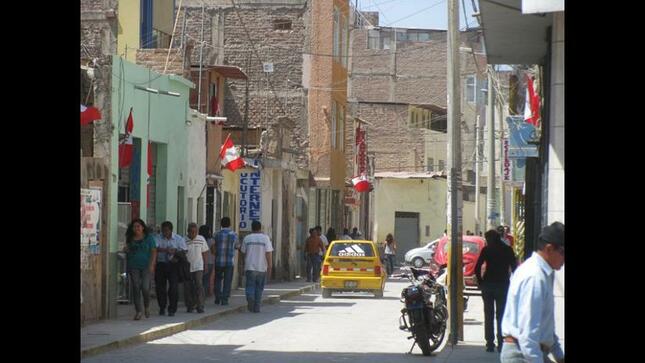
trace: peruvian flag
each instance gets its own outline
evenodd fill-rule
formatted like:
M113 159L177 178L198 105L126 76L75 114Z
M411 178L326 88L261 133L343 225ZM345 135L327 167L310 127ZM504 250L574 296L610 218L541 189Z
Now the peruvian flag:
M527 76L527 86L526 99L524 113L524 117L525 121L531 124L536 127L538 126L538 121L540 117L539 113L540 111L540 100L538 95L535 89L534 84L532 77Z
M219 156L220 156L222 166L234 172L237 168L243 168L246 164L244 160L240 156L231 139L229 134L226 139L224 143L221 147Z
M129 114L126 124L126 131L125 138L120 142L119 147L119 168L125 168L129 167L132 161L133 151L133 136L132 138L133 124L132 109L131 107Z
M365 174L361 174L360 176L354 177L351 179L354 189L358 192L368 192L370 188L370 185L368 180Z
M100 111L95 107L91 106L88 107L81 104L80 107L81 112L80 113L80 120L81 126L84 126L89 124L94 121L99 120L102 118Z

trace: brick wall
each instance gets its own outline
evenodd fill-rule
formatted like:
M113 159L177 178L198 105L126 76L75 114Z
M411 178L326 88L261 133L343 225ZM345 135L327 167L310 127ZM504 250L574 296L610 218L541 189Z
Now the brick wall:
M171 49L169 57L168 54L168 49L137 49L136 64L149 68L154 72L163 73L165 66L167 57L168 59L168 65L166 70L166 74L173 74L183 76L188 79L190 79L189 73L187 67L185 70L183 63L183 58L181 49Z

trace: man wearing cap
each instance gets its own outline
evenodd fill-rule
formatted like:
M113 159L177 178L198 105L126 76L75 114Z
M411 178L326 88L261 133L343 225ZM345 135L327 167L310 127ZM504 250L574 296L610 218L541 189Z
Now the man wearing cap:
M501 363L536 363L551 362L547 354L552 353L558 363L564 363L564 354L555 331L554 304L553 290L555 270L559 270L564 262L564 225L558 221L544 228L538 238L537 251L520 266L516 270L514 275L511 279L502 322L502 334L505 338L501 353Z

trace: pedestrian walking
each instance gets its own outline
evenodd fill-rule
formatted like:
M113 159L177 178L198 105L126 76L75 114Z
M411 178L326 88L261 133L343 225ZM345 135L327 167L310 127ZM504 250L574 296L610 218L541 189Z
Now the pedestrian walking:
M215 272L214 269L214 255L209 252L208 254L207 263L205 267L203 276L202 281L205 297L210 297L213 293L213 286L210 281L213 281ZM210 252L214 241L211 228L207 225L203 225L199 227L199 233L206 241Z
M359 231L358 233L358 229L357 227L353 227L351 235L350 235L352 239L358 239L361 235Z
M187 232L188 234L186 243L188 250L186 255L187 259L190 264L190 278L185 281L185 300L187 308L187 312L190 313L196 308L198 313L203 313L204 303L203 275L204 271L204 267L207 263L208 257L207 253L209 250L206 240L202 236L198 234L198 228L196 223L189 223Z
M487 244L481 251L475 267L475 272L478 283L480 287L484 306L484 315L485 325L484 332L486 343L486 352L495 352L495 346L494 321L497 321L497 351L501 351L503 345L501 324L508 290L511 272L517 268L517 263L512 249L501 241L499 233L491 229L485 233L485 237ZM485 262L486 268L484 275L482 277L482 266Z
M318 282L320 273L320 266L322 260L320 254L319 255L320 250L325 250L323 243L321 239L317 234L315 229L309 229L310 235L307 239L305 243L305 254L307 277L307 282Z
M337 240L337 236L335 230L335 229L330 227L327 231L326 236L325 234L326 239L325 246L326 248L328 244L335 240Z
M386 268L388 276L392 275L394 270L394 264L396 253L397 246L392 234L390 232L386 237L384 253L386 258Z
M349 235L349 231L348 228L344 228L343 231L343 236L340 238L343 240L353 240L353 238Z
M241 244L240 251L243 255L246 283L246 289L247 307L250 312L260 313L260 308L262 295L267 277L271 275L272 265L272 253L273 249L272 244L268 236L261 232L261 222L253 220L252 225L252 233L246 236Z
M173 226L170 221L166 221L161 224L161 233L157 237L157 261L155 273L155 283L157 300L159 307L159 315L165 315L166 311L166 307L168 307L168 316L173 316L177 310L178 300L179 266L176 261L172 262L177 251L187 251L187 247L184 238L173 232Z
M215 304L228 305L228 301L230 296L234 267L234 263L235 253L239 246L237 234L230 228L231 222L229 217L223 217L220 222L221 230L215 236L215 242L211 250L215 257Z
M144 221L140 219L134 219L128 226L126 232L126 245L124 248L127 258L127 273L129 277L130 284L133 288L133 296L136 313L133 320L140 320L142 316L142 311L141 296L143 296L143 310L146 318L149 318L150 280L155 271L157 250L155 241Z
M501 239L503 243L512 248L513 246L510 241L510 240L507 236L504 226L499 226L497 227L497 231L500 236L500 240Z
M505 238L509 241L511 248L514 248L514 244L515 240L514 236L510 234L510 227L507 225L504 226Z
M323 234L322 233L322 227L319 225L313 228L316 230L318 237L322 240L324 248L320 252L319 250L319 255L323 257L324 251L328 246L331 241L334 239L330 240Z
M504 342L501 354L501 363L522 363L526 362L535 363L552 362L547 356L551 352L558 363L564 363L564 353L560 344L559 339L555 332L554 303L553 288L555 271L560 269L564 263L564 224L555 222L543 228L538 238L537 249L515 272L511 280L502 322L502 333L504 337Z

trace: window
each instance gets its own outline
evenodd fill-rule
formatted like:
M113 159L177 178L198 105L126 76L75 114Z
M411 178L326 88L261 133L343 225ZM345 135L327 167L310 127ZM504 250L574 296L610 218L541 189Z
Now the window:
M470 75L466 77L466 82L465 93L466 101L470 103L475 103L476 101L476 95L475 91L476 79L474 75Z
M340 38L341 34L340 23L341 22L339 9L336 7L334 7L333 14L333 58L335 61L340 62Z
M273 21L273 26L274 30L291 30L292 28L292 24L291 20L285 19L277 19Z
M371 244L365 243L335 243L332 249L329 256L342 257L371 257L375 256L374 251Z
M368 49L380 49L380 34L378 30L368 30Z
M427 161L427 171L434 171L434 159L432 158L428 158Z

